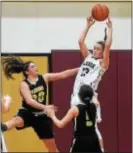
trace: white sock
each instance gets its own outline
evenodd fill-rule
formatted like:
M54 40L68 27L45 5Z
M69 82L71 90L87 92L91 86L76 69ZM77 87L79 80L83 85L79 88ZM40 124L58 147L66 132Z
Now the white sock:
M104 152L104 148L102 148L101 151Z
M7 150L5 141L4 136L5 135L1 134L2 142L2 152L9 152Z
M101 115L101 109L99 104L97 107L97 120L102 120Z

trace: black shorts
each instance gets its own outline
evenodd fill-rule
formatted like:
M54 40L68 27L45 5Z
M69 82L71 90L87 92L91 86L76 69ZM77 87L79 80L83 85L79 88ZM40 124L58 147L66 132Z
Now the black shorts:
M45 114L40 116L36 116L32 113L27 110L23 109L20 109L18 113L17 112L17 116L19 116L23 119L24 123L24 126L22 127L16 127L17 130L20 130L28 127L32 127L40 139L52 139L53 137L52 122L51 118L47 117Z
M73 141L72 148L71 146L70 152L92 152L90 153L94 152L97 153L95 152L99 153L102 152L100 146L98 138L96 134L92 136L84 136L76 137Z

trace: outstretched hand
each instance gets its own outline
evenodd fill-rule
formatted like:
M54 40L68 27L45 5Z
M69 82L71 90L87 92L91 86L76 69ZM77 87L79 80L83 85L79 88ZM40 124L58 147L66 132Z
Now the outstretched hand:
M52 105L48 105L46 106L45 107L44 113L45 112L50 118L51 114L50 116L51 112L52 114L58 111L56 110L58 109L57 106Z
M51 118L54 116L55 116L55 110L51 108L52 109L47 109L47 110L46 113L47 111L47 116Z
M87 16L87 20L88 26L92 26L95 22L95 18L94 20L93 16L89 16L88 18Z

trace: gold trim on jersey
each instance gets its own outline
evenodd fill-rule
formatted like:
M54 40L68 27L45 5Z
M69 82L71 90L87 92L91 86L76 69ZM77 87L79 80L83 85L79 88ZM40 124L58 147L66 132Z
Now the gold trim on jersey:
M40 85L42 86L36 87L32 90L31 89L31 94L34 94L40 91L44 90L44 86Z

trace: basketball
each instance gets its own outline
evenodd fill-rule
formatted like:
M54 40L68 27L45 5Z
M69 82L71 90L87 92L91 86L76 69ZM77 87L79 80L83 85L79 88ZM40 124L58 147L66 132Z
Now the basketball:
M104 21L109 15L109 10L107 6L106 5L96 4L92 9L91 13L94 19L98 21Z

